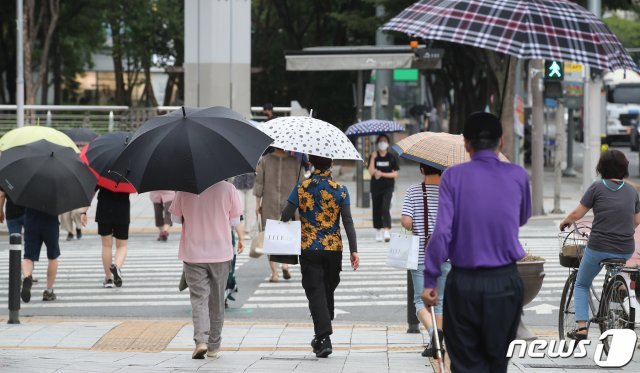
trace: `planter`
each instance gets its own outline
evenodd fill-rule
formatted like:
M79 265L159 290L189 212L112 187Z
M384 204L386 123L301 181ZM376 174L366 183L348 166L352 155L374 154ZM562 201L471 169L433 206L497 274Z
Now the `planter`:
M541 260L537 261L523 261L517 262L518 271L522 279L524 288L523 295L523 306L529 304L538 294L541 288L545 276L544 269L545 260Z

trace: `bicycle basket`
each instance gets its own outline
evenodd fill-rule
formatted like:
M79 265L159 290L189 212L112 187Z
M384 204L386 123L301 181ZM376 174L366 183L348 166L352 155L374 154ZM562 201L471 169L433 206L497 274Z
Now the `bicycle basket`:
M582 226L577 229L573 229L569 231L562 232L558 235L560 246L559 257L559 261L562 266L570 268L574 268L579 267L580 261L584 250L587 245L589 230L590 232L590 227Z

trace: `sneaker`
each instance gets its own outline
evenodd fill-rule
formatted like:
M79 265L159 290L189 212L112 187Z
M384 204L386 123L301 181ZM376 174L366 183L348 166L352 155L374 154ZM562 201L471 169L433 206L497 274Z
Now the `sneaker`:
M391 238L390 233L390 231L388 230L384 230L384 231L383 235L384 239L385 242L389 242Z
M24 278L23 281L21 293L21 299L26 303L30 302L31 295L31 291L33 280L31 275Z
M318 352L319 350L319 341L316 336L314 336L310 344L312 348L314 354Z
M376 242L382 242L383 240L383 234L382 230L376 230Z
M112 279L108 278L110 279L107 279L103 280L103 287L106 288L112 288L114 287L114 283Z
M329 356L332 352L332 346L331 341L329 336L328 336L323 339L317 343L317 346L316 357L321 358L325 358Z
M74 236L73 234L69 232L66 238L66 241L70 241L73 240Z
M435 342L435 332L431 337L431 341L427 347L423 352L422 355L424 357L435 357L436 355ZM438 329L438 333L440 350L442 352L444 352L443 344L444 340L443 331L440 329Z
M113 276L113 281L116 287L121 287L122 285L122 277L120 268L119 268L114 264L110 265L110 270Z
M82 237L82 230L80 229L76 229L76 236L79 241Z
M207 351L206 356L212 358L217 359L220 355L220 348L216 348L218 349L209 350Z
M195 348L192 355L192 359L204 359L205 355L207 352L207 347L206 343L198 343Z
M44 290L43 295L43 301L52 301L56 300L57 297L53 290L53 288L50 292L46 290Z

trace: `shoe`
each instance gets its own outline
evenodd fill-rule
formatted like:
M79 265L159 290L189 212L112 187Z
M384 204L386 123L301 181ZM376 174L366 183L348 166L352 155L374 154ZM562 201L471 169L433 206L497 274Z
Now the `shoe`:
M316 357L321 358L325 358L329 356L332 352L332 346L331 341L329 336L326 337L318 342L317 346Z
M279 282L279 278L276 276L274 277L273 275L269 280L269 282L273 283L277 283Z
M291 279L291 275L288 269L284 269L283 267L282 271L283 273L283 277L286 281L287 280Z
M168 240L169 232L162 232L165 234L162 234L162 242L167 242Z
M121 287L122 285L122 277L120 268L119 268L114 264L110 265L110 270L113 276L113 281L116 287Z
M43 295L43 301L52 301L56 300L57 297L53 290L53 288L50 292L46 290L44 290Z
M567 332L566 336L570 339L574 340L579 341L587 339L588 335L587 334L579 333L581 331L588 331L588 327L581 327L569 332Z
M432 339L428 346L425 349L422 354L423 357L435 357L436 355L435 342L435 335L434 333L431 337ZM443 344L444 338L443 331L440 329L438 329L439 344L441 352L445 349L443 349Z
M376 239L375 237L376 242L382 242L383 240L383 234L382 230L377 230L376 233Z
M206 354L207 357L216 359L220 357L220 349L218 348L213 350L208 350Z
M21 293L21 299L26 303L30 302L31 295L31 291L33 280L31 275L24 278L23 281Z
M72 233L68 233L67 238L66 236L66 241L70 241L73 240L74 236Z
M114 287L114 283L112 279L107 279L103 280L103 287L106 288L112 288Z
M319 350L319 343L320 341L314 336L310 344L312 348L314 354L318 352Z
M206 343L198 343L196 346L192 355L192 359L204 359L205 355L207 352L207 347Z
M162 233L160 233L157 238L157 241L162 241Z
M384 230L384 231L383 235L384 239L385 242L389 242L391 238L390 233L390 231L388 230Z
M82 230L80 229L76 229L76 236L79 241L82 237Z

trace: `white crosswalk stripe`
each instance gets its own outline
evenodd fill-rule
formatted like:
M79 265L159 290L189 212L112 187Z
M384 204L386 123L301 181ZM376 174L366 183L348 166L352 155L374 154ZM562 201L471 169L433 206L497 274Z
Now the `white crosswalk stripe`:
M189 291L178 292L178 285L182 271L182 263L177 256L177 245L152 244L141 247L130 248L122 272L124 285L120 288L105 289L102 285L104 275L102 266L100 248L94 245L84 248L63 249L59 264L58 274L54 288L58 297L55 302L43 302L40 297L46 285L46 253L44 248L39 262L35 266L34 275L39 281L33 285L31 302L21 304L21 308L25 310L36 308L97 308L163 306L190 306ZM0 284L8 284L8 260L0 260ZM7 309L8 287L0 287L0 308ZM237 257L236 270L251 259L246 254Z
M407 304L407 277L406 270L392 268L385 265L387 253L387 245L376 245L377 247L364 247L359 249L360 261L360 268L356 271L351 270L348 252L343 253L343 270L340 275L341 279L335 293L335 309L348 309L352 307L375 306L403 306ZM264 308L273 309L308 308L308 303L301 282L300 266L289 266L292 278L286 281L281 278L279 282L275 283L268 282L270 277L266 277L242 308L259 309Z

